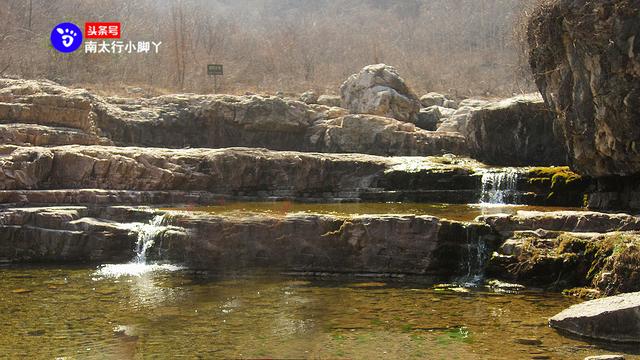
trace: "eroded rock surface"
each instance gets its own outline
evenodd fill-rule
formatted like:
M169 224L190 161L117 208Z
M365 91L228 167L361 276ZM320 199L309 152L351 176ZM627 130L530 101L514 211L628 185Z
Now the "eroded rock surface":
M509 166L554 165L564 165L568 163L567 153L564 144L564 139L556 134L554 127L554 116L546 107L541 97L535 93L511 98L488 104L469 112L467 122L463 129L470 151L473 157L488 164L496 164Z
M468 261L486 256L485 251L494 247L496 239L487 225L442 220L428 216L363 216L345 217L309 214L228 216L194 212L167 212L138 208L117 207L113 208L55 207L5 209L0 214L0 260L21 262L58 261L127 261L126 256L133 257L133 248L137 234L132 222L147 221L153 217L164 214L163 231L158 232L154 247L148 256L187 265L192 268L220 271L247 271L260 268L278 271L401 274L430 275L436 277L466 275Z
M410 88L406 84L395 68L384 64L377 64L364 67L360 72L349 77L342 85L340 89L343 106L355 114L369 114L393 118L405 122L414 122L417 114L420 109L420 101Z
M309 130L310 149L321 152L340 153L369 153L378 155L391 156L398 155L415 156L427 154L464 154L466 150L466 141L462 135L450 133L436 133L417 128L414 124L399 121L385 117L370 115L349 115L342 117L317 123Z
M632 175L640 173L640 128L637 123L640 117L640 8L636 0L603 1L555 0L542 7L530 18L528 26L528 40L530 51L530 63L538 86L548 105L556 114L563 129L573 166L582 174L597 177L612 175Z
M541 97L535 93L501 100L490 101L469 99L463 101L458 109L451 112L444 112L439 108L432 108L429 113L438 118L438 132L459 133L465 137L470 154L475 158L488 164L506 166L555 165L563 165L568 163L563 137L554 130L554 116L546 107Z
M84 90L69 89L47 81L1 79L0 84L0 137L4 144L45 146L74 144L85 145L98 145L138 146L172 148L196 147L219 148L239 146L267 148L277 150L334 152L337 148L334 143L350 143L350 148L359 153L393 155L437 155L446 153L467 154L462 136L455 134L436 134L416 130L413 125L390 119L380 121L374 117L363 117L359 124L362 128L344 127L344 131L332 131L333 144L317 142L318 132L329 127L335 128L339 118L348 116L348 110L335 106L335 99L328 97L310 104L288 98L253 95L242 96L181 94L139 99L105 98L93 95ZM358 136L369 130L380 136L371 141L371 136Z
M640 290L640 217L623 214L611 214L581 211L563 211L546 213L521 211L514 215L494 215L480 217L476 220L487 223L505 238L504 242L492 256L488 270L490 274L519 282L546 286L558 289L569 289L577 287L589 288L590 295L606 295Z
M227 149L158 149L97 146L27 147L5 146L0 148L0 190L6 190L2 196L7 199L19 199L25 190L98 189L108 190L205 192L218 195L292 198L359 199L394 201L401 199L427 199L431 196L443 198L445 192L457 193L450 200L454 202L474 202L479 198L480 174L474 170L483 165L473 161L453 157L441 158L385 157L357 154L327 154L271 151L264 149L235 148ZM411 178L429 178L433 181L421 181L419 188ZM391 180L403 176L404 181ZM62 195L51 193L58 200Z

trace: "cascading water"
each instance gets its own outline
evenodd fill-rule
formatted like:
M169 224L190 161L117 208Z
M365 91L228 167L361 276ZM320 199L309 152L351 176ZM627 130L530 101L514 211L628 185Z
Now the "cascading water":
M478 286L484 279L485 264L488 256L488 248L485 239L482 237L478 237L477 234L473 234L470 228L466 228L467 246L467 256L466 261L467 271L466 275L459 278L456 282L466 287L471 287ZM475 245L472 240L477 240Z
M156 237L165 230L168 228L162 225L164 219L164 215L157 215L147 224L135 224L133 230L136 231L138 236L137 241L135 261L137 263L145 264L147 259L147 253L152 246L154 245Z
M156 215L147 223L137 223L123 224L122 227L137 234L137 240L134 258L129 263L123 264L107 264L100 267L96 273L97 277L118 277L126 275L141 276L147 273L158 270L173 271L181 269L181 267L173 265L167 264L148 263L147 257L150 250L154 245L157 237L172 226L165 225L165 215Z
M482 204L502 204L517 203L518 199L517 186L518 177L519 173L511 168L499 171L485 171L482 176L482 187L481 198L480 200Z

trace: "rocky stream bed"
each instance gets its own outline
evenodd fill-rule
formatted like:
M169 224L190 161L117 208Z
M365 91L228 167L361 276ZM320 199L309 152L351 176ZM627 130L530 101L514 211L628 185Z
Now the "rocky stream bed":
M491 336L499 337L497 321L515 321L515 307L524 305L537 316L521 326L535 327L533 339L517 335L512 355L545 358L621 350L632 356L638 352L634 346L601 344L573 348L539 326L565 306L578 301L571 297L561 301L558 292L592 298L640 291L640 223L634 131L621 135L602 124L611 113L585 110L585 98L565 94L556 73L573 74L574 88L586 81L566 64L583 54L570 52L555 72L535 73L542 92L505 99L450 99L440 94L414 95L394 68L381 64L366 67L342 84L340 98L307 93L298 98L263 95L205 95L185 94L133 99L102 97L44 80L0 79L0 256L3 272L19 279L21 269L56 269L84 285L87 279L64 267L122 264L126 269L166 270L172 266L197 277L181 275L160 281L197 281L203 274L234 278L257 274L317 279L383 278L384 293L359 293L354 302L365 302L367 317L374 307L363 298L378 295L390 302L407 296L405 282L421 283L412 304L429 298L434 302L481 304L491 315ZM430 325L424 312L411 315L413 323L372 317L361 325L360 318L338 314L328 321L315 313L307 318L300 309L274 319L297 340L317 326L329 327L322 335L350 342L386 339L383 322L397 329L416 356L425 355L424 342L455 343L466 351L460 358L477 358L483 350L470 342L469 327L492 357L499 350L482 337L478 318ZM610 342L640 342L640 304L636 295L623 295L553 318L551 325L579 335ZM327 295L315 286L289 278L276 283L243 284L252 290L284 287L293 302L319 301ZM180 291L209 291L174 284L145 290L153 305L184 301ZM6 311L19 312L12 304L48 284L39 273L31 286L3 280L0 286L12 288ZM539 17L532 20L530 41L545 41L543 28L565 31ZM120 326L114 336L141 344L155 335ZM469 294L469 289L485 286L506 295L504 308L490 300L495 292ZM340 347L329 341L311 354L342 356ZM49 290L65 288L69 277L53 275ZM246 355L221 344L221 356L262 356L259 352ZM545 70L545 53L533 53L532 68ZM242 296L233 295L219 306L234 312ZM626 124L632 117L629 97L618 118ZM116 301L124 289L105 290L106 302ZM555 11L571 13L571 1L559 1ZM268 355L284 350L248 342ZM53 330L15 329L38 337ZM165 316L184 317L184 303ZM199 294L195 312L210 306ZM56 344L63 355L78 344ZM614 11L608 15L626 20L627 13ZM592 85L601 73L589 68ZM626 87L605 95L620 97ZM94 299L82 288L75 295ZM512 311L507 320L495 311ZM637 79L637 61L629 65ZM336 292L350 292L343 282ZM574 125L587 130L576 136ZM604 99L597 109L610 109ZM241 300L259 306L258 299ZM574 106L558 115L568 102ZM313 295L290 295L309 290ZM381 311L399 311L382 305ZM138 324L146 329L148 318ZM278 333L278 342L288 338Z

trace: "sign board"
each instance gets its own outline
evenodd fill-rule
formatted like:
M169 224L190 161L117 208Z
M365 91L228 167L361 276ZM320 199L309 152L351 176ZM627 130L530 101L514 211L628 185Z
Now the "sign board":
M209 76L214 75L223 75L223 65L219 64L208 64L207 67L207 72Z

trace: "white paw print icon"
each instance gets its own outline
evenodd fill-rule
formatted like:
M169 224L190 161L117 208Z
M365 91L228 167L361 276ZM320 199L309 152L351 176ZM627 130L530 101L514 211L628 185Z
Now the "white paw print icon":
M78 34L74 31L67 28L63 29L59 27L55 29L62 37L61 36L63 46L69 48L73 43L75 39L75 38Z

